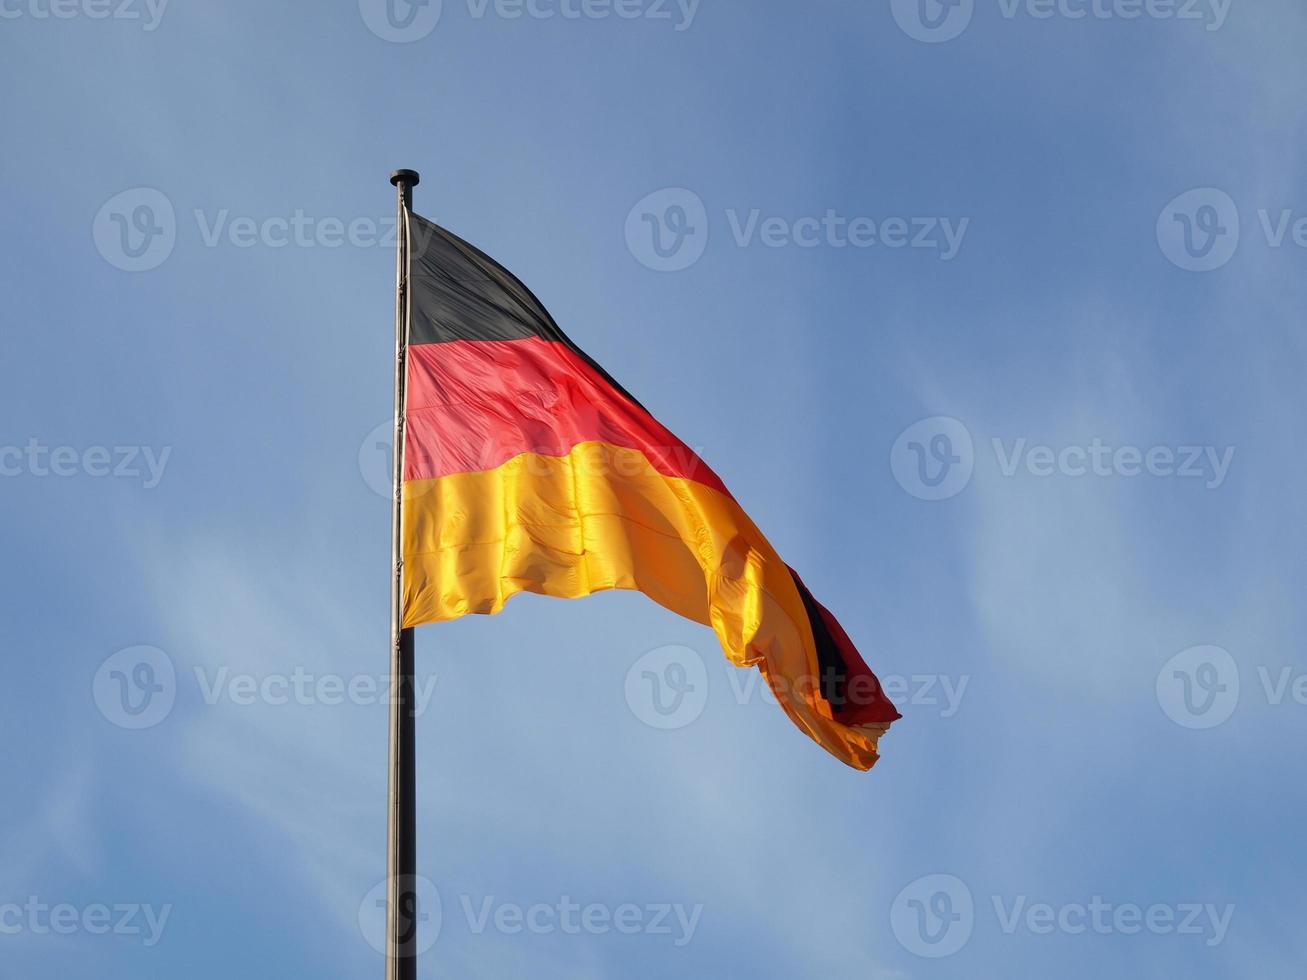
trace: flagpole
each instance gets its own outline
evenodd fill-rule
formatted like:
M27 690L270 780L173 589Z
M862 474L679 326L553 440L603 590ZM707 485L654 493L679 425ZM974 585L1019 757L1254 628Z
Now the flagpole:
M416 850L414 650L413 630L403 628L403 493L408 336L411 309L409 287L410 244L408 214L412 206L412 190L419 182L419 174L411 170L395 170L390 179L397 191L397 223L395 381L393 451L391 639L391 696L389 739L386 980L417 980L417 927L423 915L417 907Z

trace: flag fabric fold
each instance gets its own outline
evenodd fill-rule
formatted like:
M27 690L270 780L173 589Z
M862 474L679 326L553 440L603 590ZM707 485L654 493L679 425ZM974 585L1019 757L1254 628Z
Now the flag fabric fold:
M713 628L728 659L739 667L757 666L793 723L837 757L863 771L877 762L877 741L899 714L839 624L783 561L711 469L562 333L548 312L522 283L487 255L437 225L410 212L410 332L408 352L403 505L404 627L499 611L513 595L523 592L573 599L608 589L638 590L665 608Z

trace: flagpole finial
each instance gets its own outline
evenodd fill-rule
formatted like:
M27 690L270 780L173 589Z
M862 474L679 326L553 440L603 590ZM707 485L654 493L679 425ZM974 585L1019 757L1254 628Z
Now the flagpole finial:
M390 178L391 184L398 186L401 182L411 187L417 186L420 181L420 176L418 172L410 169L401 169L395 171Z

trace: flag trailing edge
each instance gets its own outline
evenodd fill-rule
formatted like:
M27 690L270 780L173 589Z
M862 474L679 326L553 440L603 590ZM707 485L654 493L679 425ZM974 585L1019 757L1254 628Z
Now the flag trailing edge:
M783 561L713 471L565 335L526 286L478 248L410 211L409 321L403 481L403 627L408 628L471 614L493 614L519 592L574 599L607 589L634 589L679 615L712 627L728 660L740 667L757 666L784 710L799 728L848 765L866 771L878 760L877 740L900 715L837 621Z

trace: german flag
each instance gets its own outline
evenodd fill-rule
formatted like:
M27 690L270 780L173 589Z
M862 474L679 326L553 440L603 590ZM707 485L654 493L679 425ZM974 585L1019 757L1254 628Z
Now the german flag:
M899 715L839 624L783 561L712 470L562 332L532 292L492 258L437 225L409 212L410 259L403 512L403 626L407 628L471 614L494 614L519 592L573 599L606 589L635 589L677 614L712 627L729 661L740 667L757 666L793 722L835 756L863 771L877 762L877 739Z

